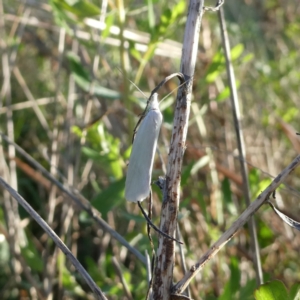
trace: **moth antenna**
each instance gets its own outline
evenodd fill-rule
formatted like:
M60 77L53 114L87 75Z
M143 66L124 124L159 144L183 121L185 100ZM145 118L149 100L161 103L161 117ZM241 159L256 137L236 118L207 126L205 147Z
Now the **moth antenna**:
M149 99L147 97L143 92L134 82L127 78L128 81L142 94L145 98L145 99Z
M159 101L159 104L169 96L175 91L177 90L188 82L188 81L189 80L185 81L179 85L179 86L174 89Z
M148 98L138 86L132 81L128 78L126 77L127 80L141 93L145 98L145 99L149 99ZM124 74L121 69L117 68L120 72L124 75Z

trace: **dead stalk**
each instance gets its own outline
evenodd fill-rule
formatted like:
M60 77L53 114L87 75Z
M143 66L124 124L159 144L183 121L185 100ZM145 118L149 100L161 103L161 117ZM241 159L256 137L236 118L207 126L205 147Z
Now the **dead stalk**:
M236 84L234 71L230 55L230 47L223 10L221 7L218 13L221 30L221 34L222 38L223 48L225 56L227 73L231 95L230 99L231 99L232 110L233 114L234 124L239 152L241 170L243 181L243 192L245 199L246 205L249 206L251 202L250 188L248 174L248 169L246 161L245 163L246 151L244 139L243 132L241 125L241 117ZM254 266L256 273L256 277L257 285L261 285L263 282L263 276L257 233L256 225L254 217L249 218L249 231L251 239L250 243L254 259Z
M177 221L177 216L180 193L180 181L183 155L185 150L185 143L187 134L192 88L192 80L189 80L185 86L180 87L178 91L176 108L175 111L174 122L167 167L166 182L164 189L164 196L161 215L160 229L171 236L175 236ZM188 79L193 77L196 62L200 27L203 11L203 0L191 0L189 5L188 14L184 38L180 72ZM153 292L150 299L161 300L166 300L170 299L170 288L172 283L175 252L175 247L174 242L160 235L154 272Z

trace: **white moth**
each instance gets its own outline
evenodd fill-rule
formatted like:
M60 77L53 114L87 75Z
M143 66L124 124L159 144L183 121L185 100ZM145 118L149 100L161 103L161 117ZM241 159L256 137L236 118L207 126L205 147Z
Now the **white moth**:
M127 201L136 202L141 201L148 197L150 192L151 175L152 173L153 163L157 145L157 142L162 122L162 115L159 108L158 94L154 92L148 104L148 108L145 116L141 122L133 142L132 150L129 162L125 187L125 197Z

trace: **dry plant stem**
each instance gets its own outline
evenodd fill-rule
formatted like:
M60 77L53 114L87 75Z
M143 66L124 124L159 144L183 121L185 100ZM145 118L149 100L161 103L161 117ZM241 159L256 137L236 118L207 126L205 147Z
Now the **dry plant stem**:
M12 102L11 87L11 75L12 65L16 60L10 60L9 53L9 49L6 43L6 38L5 25L3 17L3 4L0 0L0 44L2 55L2 61L3 83L0 96L0 103L2 104L4 99L7 107L6 118L6 123L7 133L11 140L14 140L14 128L13 113L11 107ZM4 212L6 216L8 232L9 234L9 245L13 253L20 254L20 245L24 245L23 231L19 224L20 220L18 211L18 207L14 200L6 193L4 193ZM10 183L16 190L18 185L17 180L16 163L13 159L8 162L9 166L9 171L7 174ZM12 257L12 265L16 282L20 282L21 279L20 275L22 271L22 267L18 260ZM8 154L10 158L14 158L16 154L15 148L11 145L8 146ZM16 56L18 44L16 46L11 52ZM19 27L22 29L27 25L21 26ZM22 35L24 30L21 30L20 36ZM19 23L15 23L16 27Z
M120 55L121 69L123 77L123 88L124 86L123 95L123 101L125 104L125 106L128 111L132 111L132 104L130 100L129 102L129 87L127 83L127 77L128 79L127 73L129 70L129 60L127 51L125 46L125 42L124 33L126 17L126 13L123 0L117 0L117 5L120 29L119 34L120 48L119 46ZM134 127L132 118L129 118L128 122L128 126L129 132L132 132L133 127Z
M226 245L238 231L238 230L242 228L249 219L263 204L268 202L269 197L276 189L281 184L285 181L288 176L294 169L300 165L300 154L291 162L291 164L282 171L272 182L241 215L225 233L220 237L218 241L213 244L210 248L200 259L196 264L192 266L182 279L171 289L174 294L181 294L185 289L191 281L207 262L217 254L222 247Z
M10 141L4 134L0 133L0 136L7 142L13 145L20 154L25 157L27 161L37 169L48 179L55 185L64 193L74 201L80 208L88 213L94 220L99 225L114 238L118 241L125 247L133 254L144 264L146 264L146 260L144 256L136 249L131 246L123 237L114 230L99 216L99 212L91 206L89 202L79 195L79 198L73 194L68 187L66 187L52 176L49 172L20 147L16 144Z
M93 97L95 83L97 82L96 77L97 79L97 73L99 66L100 59L101 51L101 36L102 30L97 28L95 38L96 40L97 50L93 60L93 67L92 72L93 76L92 81L90 85L88 94L86 95L87 99L87 104L85 109L84 120L84 124L89 124L92 108L92 104L93 102L91 98ZM102 3L101 9L101 13L99 18L99 22L105 24L106 15L107 11L107 0L103 0ZM79 149L78 154L76 160L77 163L75 167L75 174L77 174L79 169L80 163L81 149ZM85 128L82 133L82 137L80 141L80 146L84 145L86 138L87 131Z
M53 298L53 289L54 279L57 273L57 266L58 268L57 259L58 251L52 251L52 243L48 242L46 245L43 258L48 268L44 271L43 282L44 289L47 293L47 299ZM59 154L58 148L59 124L59 118L54 119L54 127L52 132L48 133L48 135L51 141L50 158L50 171L51 175L55 178L58 174ZM61 29L59 32L58 53L58 65L56 73L54 77L55 87L55 103L58 104L59 103L60 81L60 72L63 58L65 35L65 29ZM56 185L51 185L50 191L48 199L48 215L46 220L50 227L53 227L54 218L57 201L58 189ZM58 106L60 105L55 105L55 113Z
M100 55L104 54L102 50L101 52L101 36L102 30L98 28L96 31L95 38L97 46L97 49L96 54L93 60L93 67L92 72L93 76L92 81L89 88L89 93L86 95L87 99L87 103L85 109L84 120L84 124L86 124L90 123L91 113L93 105L93 101L91 98L93 97L94 91L94 87L96 82L98 67L99 69ZM85 128L82 132L82 136L80 140L80 146L79 150L77 154L75 168L74 167L75 172L73 173L78 174L80 166L81 158L81 146L85 144L86 139L87 131ZM108 0L103 0L102 2L101 9L101 13L99 18L99 22L105 24L105 22L107 11Z
M187 271L186 263L185 260L185 256L183 246L179 244L179 251L182 267L183 272L186 273ZM179 239L182 239L182 236L180 230L178 222L177 225L176 230L177 234L177 238ZM188 286L185 292L185 293L187 297L191 297L190 290Z
M61 250L72 263L85 280L98 299L107 300L107 299L100 289L93 280L80 263L72 253L49 226L32 207L28 204L24 198L20 195L8 184L0 177L0 185L6 190L10 193L10 194L29 214L43 229Z
M12 49L10 55L8 59L9 61L9 66L10 72L12 71L15 65L16 60L17 56L17 52L18 48L21 43L21 39L23 35L26 26L29 19L30 13L30 9L26 9L22 16L23 22L22 22L20 18L16 18L14 21L14 25L17 26L15 25L19 23L23 26L19 26L18 32L17 32L16 36L10 36L10 38L15 38L13 39L17 41L16 43ZM2 99L5 94L8 87L8 84L10 84L10 78L11 77L7 78L4 77L4 81L2 85L0 96ZM3 39L0 43L2 44L1 47L6 48L7 48L6 44L3 38L4 38L4 34L1 34ZM3 10L2 8L2 14L0 11L1 20L0 27L1 27L3 23L4 26ZM8 55L8 52L4 51L6 52L4 53Z
M113 255L112 260L113 264L116 270L117 275L118 275L121 282L126 295L127 299L132 300L133 300L133 298L129 288L125 279L122 273L122 270L118 261L116 257L114 256Z
M162 207L160 229L164 232L171 236L175 236L180 193L180 182L183 156L185 149L185 144L188 126L192 88L192 79L185 85L180 87L178 91L170 149L168 158L168 162L166 180L164 187L164 197ZM187 22L185 30L180 72L187 78L193 78L197 55L200 26L203 10L203 0L191 0L189 5ZM155 263L153 289L151 299L160 300L170 300L170 289L172 284L175 252L174 242L159 235L159 244Z
M19 110L21 110L29 108L31 109L34 104L30 101L25 101L27 102L22 102L14 104L11 105L11 107L12 111ZM55 99L54 97L45 97L43 98L35 99L36 104L39 106L47 105L52 103L56 100ZM8 109L6 108L8 107L1 107L1 102L0 104L0 115L6 113ZM59 102L62 101L63 97L60 96L59 98Z
M172 40L164 40L156 45L154 48L155 54L162 57L175 58L179 58L181 54L181 44L176 42ZM144 32L141 32L136 30L132 30L125 28L124 31L124 39L135 42L135 49L143 53L144 52L148 51L147 45L149 44L150 40L150 35ZM28 23L28 25L35 27L42 28L49 31L55 32L59 32L60 28L50 23L40 21L36 16L27 18L26 20L23 16L19 17L15 15L6 13L3 18L9 22L14 22L17 18L20 23ZM90 35L90 30L95 30L93 29L98 28L102 30L106 28L106 25L95 20L91 18L85 18L84 22L89 29L89 31L85 31L78 29L76 32L76 38L85 41L97 41L91 33ZM119 36L120 28L116 26L112 25L110 28L111 37L104 39L103 44L110 45L114 47L119 47L119 39L112 37L115 36ZM147 54L146 58L150 56ZM139 82L136 79L135 82Z
M44 300L46 300L46 298L44 294L44 291L40 288L40 284L37 282L35 277L33 276L31 268L28 265L28 264L22 256L16 253L14 253L14 255L18 260L21 263L23 271L28 281L35 290L38 297L39 298L35 297L35 299ZM34 300L33 298L30 299Z
M44 130L45 130L49 137L51 137L49 130L49 127L46 119L38 105L35 98L34 97L26 83L26 82L20 71L18 67L17 66L13 68L13 72L18 82L22 89L28 100L29 101L31 102L32 108L41 124Z
M71 134L71 127L75 124L73 110L74 112L74 95L76 92L76 86L75 81L73 75L70 75L69 78L68 95L67 100L67 107L64 125L64 129L62 133L64 146L68 154L65 160L64 169L64 173L66 174L68 186L77 186L77 183L75 179L74 166L72 160L72 153L74 148L74 138ZM61 239L66 241L67 240L65 236L70 232L69 228L70 228L73 215L74 209L73 205L69 205L69 203L63 203L62 207L61 218L61 224L63 224L61 227ZM75 39L72 42L72 52L77 55L78 55L79 42ZM71 247L71 241L69 241L68 246Z
M231 101L235 128L239 152L241 169L243 181L243 193L246 201L246 205L249 206L251 202L251 198L250 191L247 165L245 161L246 153L245 146L241 124L240 125L241 119L237 91L234 72L230 56L230 49L229 40L227 32L226 27L223 9L221 7L218 13L221 29L221 33L224 52L225 56L227 73L228 77L230 90L231 94ZM249 219L249 225L251 241L250 242L252 250L254 261L254 265L256 273L256 277L257 285L261 285L263 282L263 278L261 262L259 246L257 236L257 231L254 216Z

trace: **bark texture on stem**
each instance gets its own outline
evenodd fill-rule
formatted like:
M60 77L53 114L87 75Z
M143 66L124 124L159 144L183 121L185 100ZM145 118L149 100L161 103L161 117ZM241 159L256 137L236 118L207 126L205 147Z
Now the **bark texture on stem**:
M185 144L188 126L192 88L192 82L197 56L200 26L203 10L203 0L191 0L189 5L187 22L185 30L180 72L186 77L187 83L178 90L177 101L175 112L173 128L168 159L168 162L161 217L160 229L164 232L171 236L175 236L180 193L180 183L181 177L182 161L185 149ZM154 273L153 292L150 299L161 300L170 300L170 292L173 276L173 272L175 253L175 247L174 242L160 235L155 265Z

